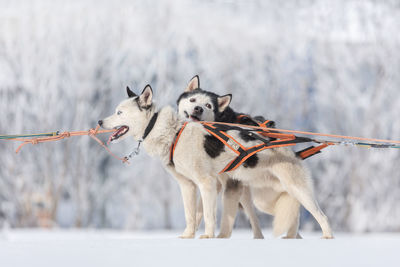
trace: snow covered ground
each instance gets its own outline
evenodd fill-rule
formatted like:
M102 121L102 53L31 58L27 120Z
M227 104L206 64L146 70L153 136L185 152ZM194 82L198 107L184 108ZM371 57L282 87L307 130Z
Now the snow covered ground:
M336 240L319 240L319 233L303 233L304 240L294 240L272 239L270 231L264 231L266 240L252 240L250 230L235 230L233 238L228 240L215 239L211 240L182 240L177 238L178 232L158 231L144 232L60 230L13 230L2 234L0 238L0 266L5 267L26 266L59 267L66 266L70 267L74 266L128 266L132 267L143 266L313 266L400 266L399 254L400 240L400 234L366 234L360 235L336 234Z

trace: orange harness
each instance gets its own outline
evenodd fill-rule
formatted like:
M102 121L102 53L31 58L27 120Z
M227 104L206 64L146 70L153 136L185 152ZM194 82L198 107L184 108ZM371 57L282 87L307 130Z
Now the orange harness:
M208 133L212 135L237 154L237 157L232 160L220 173L232 171L236 169L248 159L255 154L266 149L290 146L293 146L299 143L315 142L315 140L305 137L301 137L290 134L286 134L275 131L268 130L266 126L271 121L266 121L259 124L259 129L245 129L246 125L240 124L227 125L223 123L215 122L200 122ZM231 130L236 130L252 139L261 141L260 144L250 147L245 147L226 132ZM305 159L319 153L321 149L327 147L331 143L325 143L316 147L312 146L296 153L301 159ZM174 140L170 150L170 162L173 164L174 151L182 133L187 124L187 121L178 132Z
M181 135L181 134L185 128L188 123L189 122L185 122L182 126L181 128L176 135L170 149L170 163L173 164L174 164L173 159L175 149Z
M296 156L300 157L303 160L321 152L321 150L329 145L333 145L333 143L324 143L316 147L315 146L311 146L304 149L300 151L296 152ZM273 127L274 123L273 121L267 120L259 124L257 121L259 127L265 128L269 128ZM260 135L271 138L270 132L271 134L271 132L266 129L257 133L261 134ZM244 118L252 118L247 115L242 114L237 117L237 122L240 123L240 120ZM296 138L296 136L290 134L291 138Z

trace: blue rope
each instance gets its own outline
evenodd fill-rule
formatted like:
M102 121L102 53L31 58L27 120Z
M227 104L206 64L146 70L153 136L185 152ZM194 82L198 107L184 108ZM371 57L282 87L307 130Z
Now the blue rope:
M19 135L0 135L0 139L9 139L22 138L37 137L54 136L58 135L59 134L58 130L57 132L43 133L37 134Z

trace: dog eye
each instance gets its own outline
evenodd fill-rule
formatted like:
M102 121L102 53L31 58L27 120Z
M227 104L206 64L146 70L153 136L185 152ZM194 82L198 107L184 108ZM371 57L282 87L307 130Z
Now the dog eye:
M211 104L207 103L205 106L209 109L211 109L212 108Z
M195 102L197 100L194 98L190 98L190 102Z
M122 114L122 111L118 111L117 114L118 115Z

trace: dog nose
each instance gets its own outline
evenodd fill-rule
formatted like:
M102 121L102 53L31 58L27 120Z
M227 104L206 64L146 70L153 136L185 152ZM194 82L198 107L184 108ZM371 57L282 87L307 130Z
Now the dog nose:
M195 113L199 114L203 113L203 108L199 106L196 106L194 109Z
M99 120L98 123L101 127L103 123L103 121L101 120Z

